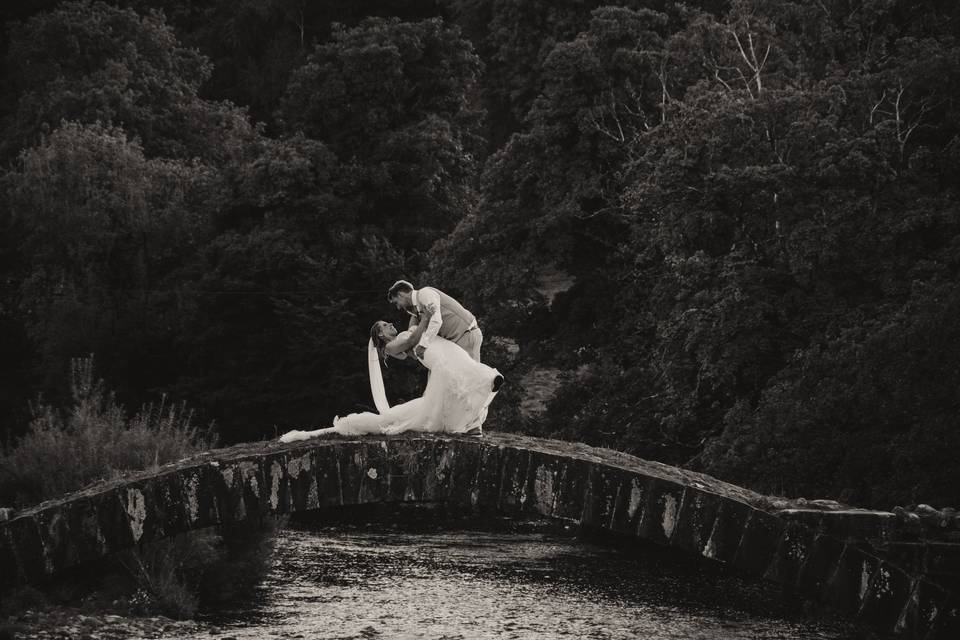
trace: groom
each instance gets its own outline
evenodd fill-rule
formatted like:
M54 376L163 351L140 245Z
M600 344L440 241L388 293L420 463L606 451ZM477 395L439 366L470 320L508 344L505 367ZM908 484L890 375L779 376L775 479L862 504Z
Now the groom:
M480 362L480 350L483 338L474 316L453 298L433 287L414 288L412 284L404 280L399 280L390 287L387 297L388 301L396 305L398 309L405 311L411 315L410 327L426 320L428 325L415 349L416 356L422 357L431 340L438 335L455 343L465 350L475 361Z

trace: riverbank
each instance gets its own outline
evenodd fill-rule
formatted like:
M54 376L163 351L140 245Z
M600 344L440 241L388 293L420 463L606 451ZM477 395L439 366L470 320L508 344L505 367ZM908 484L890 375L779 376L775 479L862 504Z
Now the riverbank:
M110 613L94 613L78 608L53 605L34 610L30 610L8 617L0 622L0 640L122 640L181 637L205 631L208 625L190 620L175 620L162 616L123 616Z

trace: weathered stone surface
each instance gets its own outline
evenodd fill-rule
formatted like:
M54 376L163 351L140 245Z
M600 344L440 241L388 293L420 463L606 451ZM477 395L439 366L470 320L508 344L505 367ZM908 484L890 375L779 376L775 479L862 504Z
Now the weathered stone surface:
M498 505L501 480L501 463L502 451L500 447L485 440L481 445L479 467L474 492L471 496L471 502L474 507L483 512L491 512L496 510Z
M525 487L530 455L529 450L513 447L502 447L500 455L500 466L501 476L498 505L498 510L503 513L517 513L521 511L523 492Z
M960 598L952 594L943 607L938 613L934 622L933 628L927 636L927 640L956 640L960 635Z
M425 480L423 500L437 502L445 501L451 492L453 471L457 463L457 451L454 443L446 440L437 440L433 446L433 461L431 465L424 469Z
M849 614L856 614L860 609L867 594L871 579L879 565L879 559L863 550L857 544L847 543L844 548L836 564L836 569L824 593L823 598L830 606L839 611Z
M733 561L733 565L751 575L763 576L772 563L786 525L782 520L771 514L751 508L743 536L741 540Z
M390 466L388 460L388 446L384 440L361 443L358 448L361 452L361 456L363 460L363 471L361 475L358 493L358 502L362 504L386 502L389 497L389 472Z
M316 466L314 452L308 451L290 452L286 462L286 474L290 500L290 510L294 512L300 512L318 508L319 503L314 472ZM233 506L228 493L224 497L222 511L229 511ZM227 488L226 482L223 487Z
M621 510L621 515L618 520L616 508L619 496L623 496L625 492L629 492L633 477L629 472L619 468L608 467L601 465L595 464L590 466L587 478L587 485L580 520L582 526L602 529L613 530L615 525L626 533L635 533L635 527L621 525L629 514L626 509ZM634 517L640 516L638 512Z
M938 614L943 608L946 603L948 595L944 590L923 580L915 580L911 591L911 595L895 626L894 631L912 638L925 638L932 632Z
M588 487L589 476L594 463L585 460L566 458L564 462L556 490L556 495L554 503L554 517L574 522L579 523L584 509L584 501Z
M124 502L119 495L124 491L123 487L115 487L91 497L97 514L98 522L98 529L103 539L106 551L112 553L130 548L135 542L131 534L130 521Z
M956 628L956 606L949 604L960 560L960 545L951 542L897 538L904 531L891 525L891 513L845 509L782 509L783 504L704 475L581 444L542 440L509 434L488 434L482 438L412 433L397 437L333 438L289 444L252 443L201 454L157 470L138 472L14 514L0 525L0 570L5 583L36 581L60 569L189 530L279 513L375 502L435 502L518 516L534 514L666 544L733 565L748 573L800 588L840 609L859 614L888 630L934 637ZM843 541L862 535L866 539L855 544Z
M643 486L642 512L637 530L639 537L665 546L669 543L677 524L683 496L684 487L674 481L655 479L645 483L640 482L638 476L633 476L630 488L631 497L635 497L638 486Z
M564 467L563 459L553 454L536 451L531 451L529 455L527 473L521 496L521 503L524 510L541 516L550 517L554 513Z
M909 577L900 569L882 561L872 577L868 591L860 611L861 618L883 629L893 630L910 598L912 585Z
M733 561L742 539L751 510L748 505L730 500L724 500L720 505L709 537L701 552L702 556L718 561L728 563Z
M9 587L14 585L21 580L20 572L17 565L17 560L14 551L15 547L11 537L11 530L0 530L0 589Z
M697 554L701 553L710 537L722 497L693 487L686 487L681 502L677 522L670 540L671 545Z
M16 572L17 582L37 581L44 577L46 564L43 549L43 545L36 519L33 515L24 514L5 522L3 527L4 541L11 546Z
M899 525L896 515L892 512L858 509L825 510L819 509L784 509L776 512L783 519L800 523L820 532L842 539L850 538L859 539L868 537L891 538L897 534Z
M389 499L394 502L416 502L423 501L426 490L426 475L423 470L434 467L434 443L429 441L402 439L392 439L387 441L387 459L388 491Z
M465 441L458 441L453 443L454 461L451 471L447 496L448 503L463 508L473 508L481 462L481 445L478 438Z
M340 474L342 452L340 448L333 446L329 443L314 450L315 470L314 475L317 486L318 500L321 508L333 507L345 504L344 491Z
M835 537L825 534L818 534L814 539L806 558L800 569L797 581L797 588L811 597L822 600L826 595L824 591L836 572L839 559L844 550L844 543Z
M792 588L796 583L800 570L806 559L813 541L814 536L813 532L803 526L796 523L788 523L784 531L765 577L770 580Z
M618 471L617 476L618 480L616 493L613 504L613 510L610 521L610 530L616 533L631 536L638 535L647 506L647 501L653 484L659 481L638 474L624 471Z
M289 452L282 451L266 455L262 459L260 465L264 478L264 491L266 498L266 509L273 514L284 514L290 512L290 500L289 479L287 473L287 467ZM211 501L208 496L201 490L197 490L198 512L208 519L212 519L213 515L210 505ZM198 475L198 480L202 478Z
M339 445L338 466L339 473L340 491L343 505L354 505L360 503L360 490L362 483L362 479L368 470L361 441L348 441Z
M73 551L67 526L66 507L62 505L57 505L36 515L37 526L41 541L45 566L45 573L52 574L61 566L68 566L75 561L72 557Z

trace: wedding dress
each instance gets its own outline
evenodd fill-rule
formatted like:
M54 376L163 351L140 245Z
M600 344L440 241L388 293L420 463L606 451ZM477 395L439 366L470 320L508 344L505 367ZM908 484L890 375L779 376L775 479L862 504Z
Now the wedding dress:
M408 431L455 433L478 432L486 417L488 406L496 394L493 389L494 381L500 374L496 369L475 361L461 347L437 335L425 351L421 362L431 371L424 394L420 397L388 408L385 402L376 401L381 413L365 412L334 418L334 426L312 431L290 431L280 438L280 442L291 442L329 434L353 435L374 434L397 434ZM377 401L376 377L372 372L373 394ZM406 338L410 332L401 332L396 339Z

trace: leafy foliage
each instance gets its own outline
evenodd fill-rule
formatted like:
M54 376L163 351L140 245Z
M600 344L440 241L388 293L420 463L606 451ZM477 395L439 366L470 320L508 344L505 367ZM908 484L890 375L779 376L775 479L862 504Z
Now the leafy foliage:
M512 380L490 417L492 426L599 444L705 470L764 491L837 497L881 507L918 500L958 504L956 467L949 458L957 418L953 311L957 303L960 55L955 33L960 14L950 2L879 0L551 3L509 0L337 3L135 0L120 8L100 2L66 2L45 13L20 12L5 51L3 114L4 205L0 210L0 322L29 344L0 343L9 360L3 379L26 379L0 396L0 409L14 416L28 391L65 389L57 373L67 357L95 351L124 399L167 390L218 420L224 440L272 437L275 429L323 422L366 401L363 354L366 326L391 312L382 293L399 276L445 288L478 314L488 339L484 357ZM530 416L519 380L556 370L560 388L543 413ZM416 372L402 363L387 373L396 401L418 393Z

